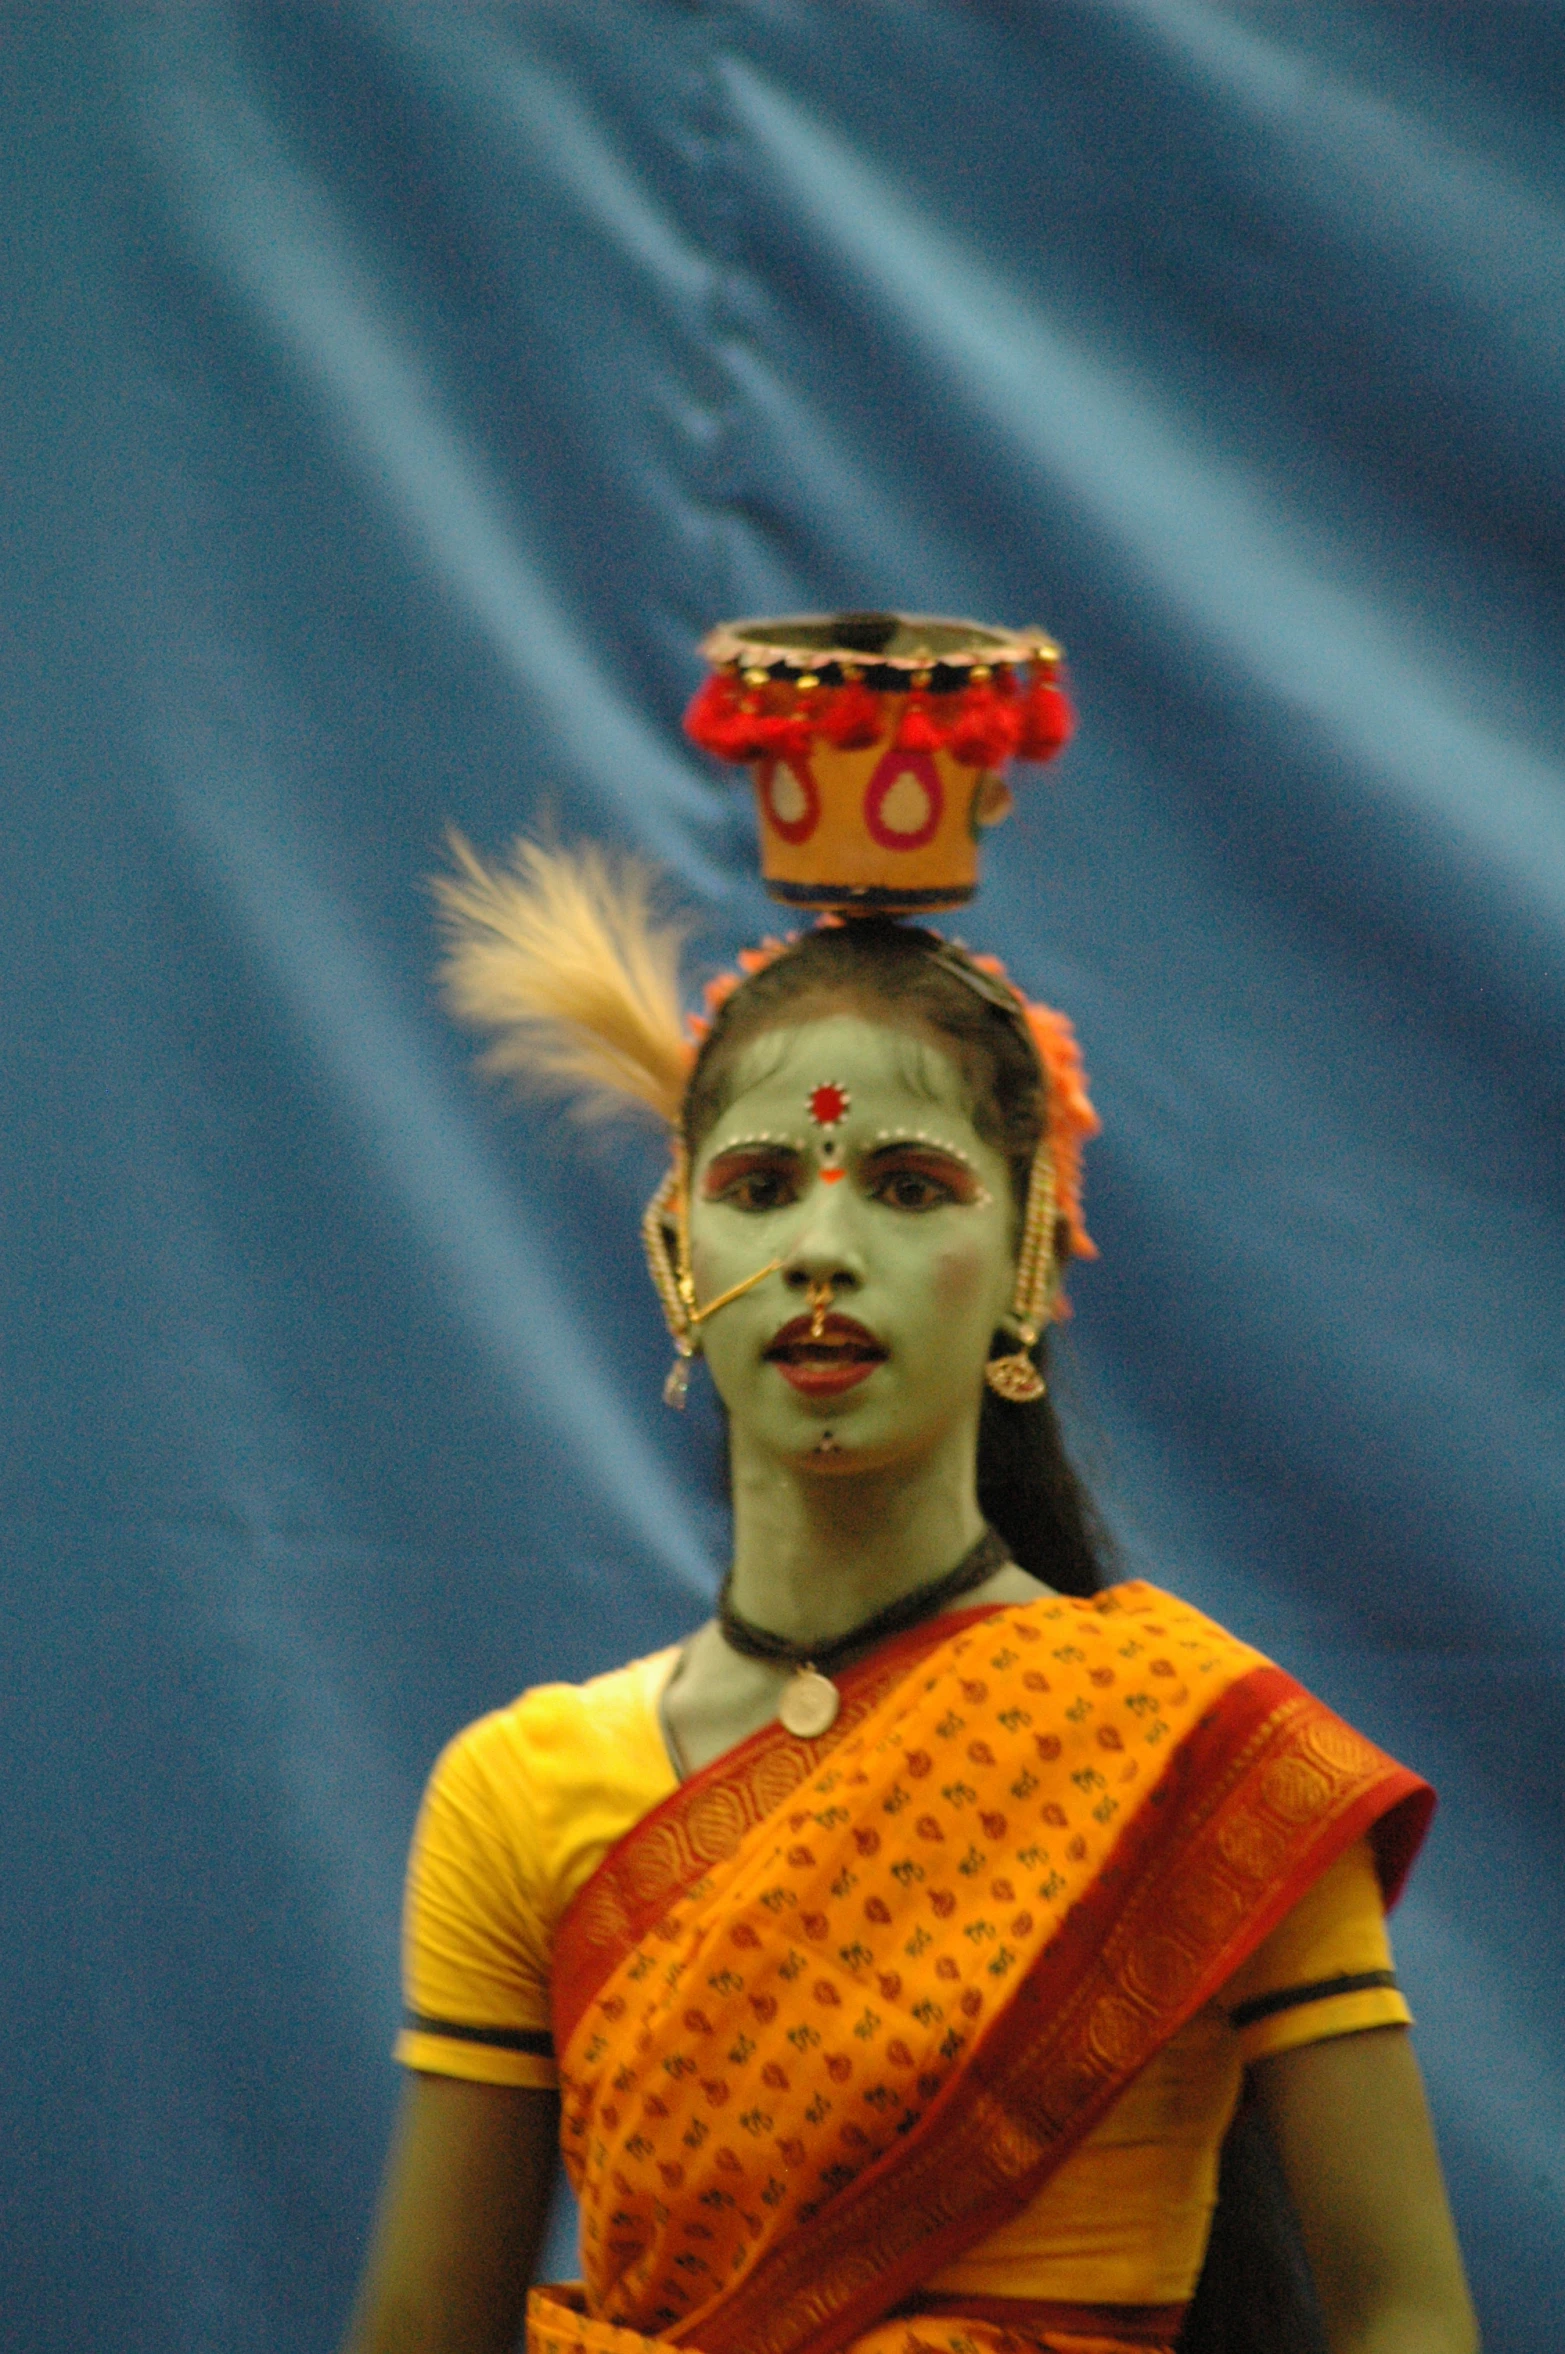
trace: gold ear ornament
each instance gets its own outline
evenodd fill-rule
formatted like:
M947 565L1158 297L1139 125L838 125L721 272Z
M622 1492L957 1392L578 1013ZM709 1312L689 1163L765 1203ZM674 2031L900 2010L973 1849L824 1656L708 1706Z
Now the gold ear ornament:
M995 1394L1012 1403L1032 1403L1046 1395L1046 1383L1030 1354L1053 1311L1056 1276L1054 1245L1057 1187L1048 1133L1040 1139L1031 1167L1012 1302L1003 1326L1019 1341L1018 1351L989 1359L985 1369L985 1382Z
M688 1212L688 1159L682 1139L674 1139L672 1164L643 1212L641 1231L646 1261L677 1354L663 1387L664 1404L681 1411L687 1400L691 1362L702 1350L701 1326L717 1312L744 1295L784 1265L777 1257L700 1307L697 1303L690 1259Z
M699 1353L700 1340L695 1318L694 1287L689 1265L687 1191L687 1158L682 1140L675 1138L670 1166L648 1203L640 1224L646 1262L676 1353L662 1391L665 1404L678 1410L685 1407L692 1359Z

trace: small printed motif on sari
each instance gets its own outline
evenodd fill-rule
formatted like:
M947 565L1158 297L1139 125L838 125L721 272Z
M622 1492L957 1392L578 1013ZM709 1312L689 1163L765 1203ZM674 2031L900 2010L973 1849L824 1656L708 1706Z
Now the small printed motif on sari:
M981 2354L1002 2323L887 2313L1031 2196L1167 2038L1217 1990L1336 1854L1376 1825L1384 1878L1396 1884L1429 1808L1426 1789L1262 1658L1186 1606L1140 1583L1093 1598L961 1612L889 1647L848 1683L840 1726L811 1750L770 1728L687 1783L621 1842L573 1903L555 1950L556 2037L563 2077L562 2149L581 2202L587 2313L572 2326L609 2354L609 2337L662 2338L712 2354L909 2354L954 2328ZM1073 2336L1040 2323L1009 2333L1038 2348ZM1151 2342L1084 2330L1074 2345Z

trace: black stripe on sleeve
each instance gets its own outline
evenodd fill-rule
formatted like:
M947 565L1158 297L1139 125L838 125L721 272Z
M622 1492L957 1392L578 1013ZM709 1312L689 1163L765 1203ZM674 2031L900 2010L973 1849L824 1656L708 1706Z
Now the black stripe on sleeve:
M548 2059L555 2057L552 2036L546 2031L458 2023L407 2011L404 2015L404 2028L407 2032L425 2034Z
M1260 2020L1289 2009L1336 1997L1373 1989L1397 1989L1397 1980L1393 1970L1383 1969L1343 1975L1320 1981L1275 1991L1241 2004L1230 2013L1230 2022L1235 2029L1241 2029Z

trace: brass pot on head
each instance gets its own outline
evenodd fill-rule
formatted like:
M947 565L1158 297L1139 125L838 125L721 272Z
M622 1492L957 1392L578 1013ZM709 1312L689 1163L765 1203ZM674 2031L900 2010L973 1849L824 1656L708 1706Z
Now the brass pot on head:
M724 622L701 643L711 673L684 715L689 736L723 761L750 767L756 793L763 879L772 897L800 909L843 913L918 914L964 905L977 890L980 835L1013 807L1007 771L1013 759L1048 761L1068 743L1075 719L1060 680L1061 648L1040 629L1006 630L948 617L846 613Z

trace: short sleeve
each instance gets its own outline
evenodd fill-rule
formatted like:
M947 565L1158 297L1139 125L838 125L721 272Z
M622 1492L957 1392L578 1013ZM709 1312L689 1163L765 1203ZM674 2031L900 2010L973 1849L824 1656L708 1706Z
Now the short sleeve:
M529 1822L515 1804L501 1801L505 1778L493 1772L502 1719L491 1716L469 1727L450 1744L438 1762L425 1793L410 1856L404 1915L404 2023L394 2056L409 2068L498 2085L548 2088L558 2083L550 2027L548 1936L540 1859L529 1852Z
M1242 2059L1247 2063L1297 2046L1381 2026L1410 2023L1411 2015L1397 1985L1372 1852L1367 1841L1360 1841L1328 1867L1224 1988L1219 1997L1238 2035Z

